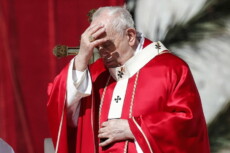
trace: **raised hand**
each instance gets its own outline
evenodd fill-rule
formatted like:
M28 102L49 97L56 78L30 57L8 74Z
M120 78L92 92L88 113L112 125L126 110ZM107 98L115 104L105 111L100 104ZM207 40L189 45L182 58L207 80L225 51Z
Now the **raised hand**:
M80 47L79 53L78 54L75 58L75 62L74 69L81 71L83 71L87 68L88 62L92 55L93 55L93 51L95 47L99 46L100 44L105 42L106 40L106 38L102 36L105 35L105 29L104 25L100 24L92 24L94 25L90 25L81 36Z

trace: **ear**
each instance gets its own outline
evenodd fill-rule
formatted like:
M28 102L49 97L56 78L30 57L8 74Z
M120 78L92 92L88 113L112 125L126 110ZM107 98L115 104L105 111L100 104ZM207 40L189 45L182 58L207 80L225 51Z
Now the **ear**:
M136 30L133 28L128 28L126 31L128 42L130 46L134 46L136 42L136 38L137 40L136 35Z

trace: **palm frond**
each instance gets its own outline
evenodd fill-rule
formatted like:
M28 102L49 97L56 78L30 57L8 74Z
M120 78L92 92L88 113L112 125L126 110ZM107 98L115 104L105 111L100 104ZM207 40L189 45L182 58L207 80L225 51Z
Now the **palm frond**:
M220 152L221 149L221 152L226 152L226 153L230 151L230 134L229 130L230 124L230 117L229 119L230 113L230 101L229 104L216 118L209 126L209 129L210 145L213 153ZM229 117L226 117L227 116ZM223 124L224 123L226 124Z
M189 42L194 42L194 43L203 39L204 39L221 35L225 34L227 30L227 27L226 20L230 19L230 1L228 0L211 0L213 1L208 1L198 13L190 20L184 24L177 24L170 28L165 37L163 41L167 46L176 45L180 45L180 43Z

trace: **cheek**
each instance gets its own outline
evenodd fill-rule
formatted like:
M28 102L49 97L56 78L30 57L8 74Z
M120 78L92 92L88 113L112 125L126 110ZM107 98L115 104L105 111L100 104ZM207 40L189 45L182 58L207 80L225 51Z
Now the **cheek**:
M114 59L118 59L120 56L118 52L114 52L112 55L112 56Z
M111 51L109 52L112 52L116 50L116 46L113 44L111 45L110 45L108 49Z
M121 55L125 55L125 54L127 51L127 49L125 45L121 44L119 47L119 49L118 47L116 51Z

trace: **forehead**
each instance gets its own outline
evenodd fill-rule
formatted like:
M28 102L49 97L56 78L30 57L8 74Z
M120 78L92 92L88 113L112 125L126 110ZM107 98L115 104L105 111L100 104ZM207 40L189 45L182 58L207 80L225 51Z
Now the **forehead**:
M92 20L91 25L97 24L101 24L105 26L106 29L110 27L110 23L112 16L111 16L106 13L103 13L103 12L98 16L97 16Z
M97 16L93 16L92 24L99 22L108 22L107 19L108 21L111 17L111 16L108 11L104 10L98 13L96 11L95 14Z
M114 37L116 33L115 32L115 31L112 27L110 23L111 23L111 16L110 18L107 16L99 16L95 18L91 23L91 25L101 24L104 25L106 33L106 36L109 37Z

